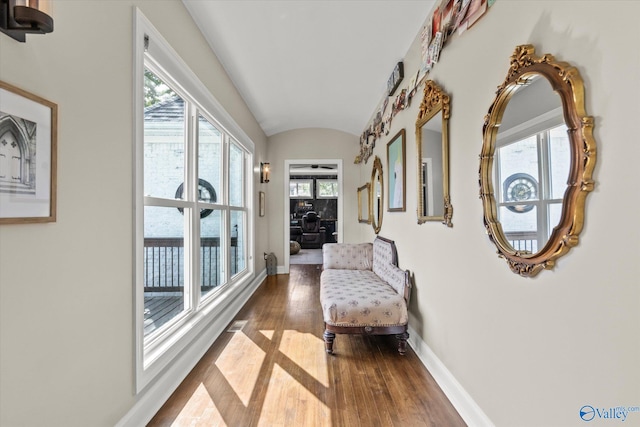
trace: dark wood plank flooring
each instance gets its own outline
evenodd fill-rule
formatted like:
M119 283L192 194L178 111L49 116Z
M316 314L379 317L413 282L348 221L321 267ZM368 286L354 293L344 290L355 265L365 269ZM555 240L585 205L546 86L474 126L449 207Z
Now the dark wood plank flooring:
M269 276L235 318L248 321L239 332L226 332L221 335L148 425L153 426L345 426L349 427L362 426L465 426L464 422L412 350L408 348L405 357L398 355L395 337L377 337L337 335L334 346L335 353L332 357L324 352L322 315L319 300L320 265L292 265L290 275Z

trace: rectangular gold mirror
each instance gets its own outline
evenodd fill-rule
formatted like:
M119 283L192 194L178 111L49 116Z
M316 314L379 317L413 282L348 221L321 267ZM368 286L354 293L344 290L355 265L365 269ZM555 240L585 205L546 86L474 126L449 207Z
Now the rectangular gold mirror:
M357 192L358 208L358 221L361 223L371 224L371 214L370 191L370 183L366 183L366 184L358 188Z
M448 132L448 121L450 112L449 97L435 82L428 79L425 83L424 96L416 123L418 193L417 214L419 224L429 221L439 221L452 228L452 220L453 209L450 201L449 186Z

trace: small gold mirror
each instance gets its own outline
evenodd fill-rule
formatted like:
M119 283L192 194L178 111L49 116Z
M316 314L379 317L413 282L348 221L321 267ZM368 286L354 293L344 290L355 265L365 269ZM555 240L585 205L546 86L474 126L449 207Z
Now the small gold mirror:
M361 223L371 224L371 218L370 187L371 189L370 183L366 183L366 184L358 188L357 196L358 204L358 221Z
M371 178L370 208L371 216L371 222L375 233L377 234L380 232L383 216L384 191L383 182L383 172L381 160L378 156L375 156Z
M449 155L448 126L450 111L450 98L433 80L426 80L424 94L416 123L418 194L418 206L417 211L418 225L428 221L440 221L448 227L452 227L453 208L451 204L449 192Z
M523 276L533 277L543 269L552 269L557 259L578 243L578 236L583 227L585 198L594 186L592 175L596 159L596 149L593 134L593 119L585 113L583 82L577 69L564 62L558 62L549 54L537 57L533 45L521 45L515 49L506 79L498 89L495 99L485 119L483 131L484 140L480 160L480 193L483 203L485 226L490 238L496 245L499 256L505 258L512 271Z

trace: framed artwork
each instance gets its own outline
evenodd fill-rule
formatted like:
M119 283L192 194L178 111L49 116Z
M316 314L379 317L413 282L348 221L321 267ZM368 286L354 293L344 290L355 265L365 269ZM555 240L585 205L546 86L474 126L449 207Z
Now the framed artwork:
M49 101L4 82L0 81L0 224L55 222L56 218L57 151L57 105Z
M388 211L406 211L406 162L405 131L403 128L399 133L394 136L387 145L387 159L388 163L387 167L389 176L388 183Z
M388 96L392 96L395 91L400 84L404 77L403 62L398 62L395 67L391 75L388 80L387 85Z
M259 194L259 216L261 217L265 216L265 193L262 191L260 191Z

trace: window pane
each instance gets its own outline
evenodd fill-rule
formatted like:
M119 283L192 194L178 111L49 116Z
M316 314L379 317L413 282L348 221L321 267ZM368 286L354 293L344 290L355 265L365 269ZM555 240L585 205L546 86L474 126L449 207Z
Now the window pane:
M143 258L144 270L144 332L145 336L164 325L185 310L184 288L185 282L184 221L183 215L174 208L144 206L144 254Z
M244 159L243 150L235 144L231 142L230 146L229 157L229 201L231 206L243 206L244 170Z
M566 191L570 165L571 161L570 157L571 153L566 124L550 130L550 145L549 150L551 179L550 190L552 199L560 199L564 197L564 192Z
M549 212L548 223L549 221L548 228L549 232L547 238L550 237L553 228L557 226L560 222L562 210L562 203L551 203L548 207Z
M299 198L312 198L312 180L291 180L290 183L290 197Z
M206 296L209 292L225 282L223 264L224 266L223 252L221 244L222 216L220 211L214 210L208 215L202 218L200 226L201 232L200 266L201 282L201 297Z
M338 184L337 180L320 180L319 178L316 182L317 190L316 190L318 198L338 198Z
M535 181L539 181L538 176L538 162L537 137L535 135L506 146L499 148L499 162L494 163L495 167L499 167L500 191L501 195L500 202L508 200L507 193L505 195L504 184L509 182L516 175L520 176L524 174L531 176Z
M522 251L529 251L533 253L537 252L538 248L537 223L537 207L534 206L531 210L524 212L515 212L502 205L499 209L499 219L503 229L505 236L514 249Z
M198 114L198 168L199 180L198 191L199 201L210 203L218 203L222 202L221 171L221 157L222 137L219 130L202 116Z
M245 213L242 211L231 211L231 246L230 250L231 258L231 274L232 276L244 270L246 266L245 263L245 250L246 246L245 227Z
M180 197L175 195L179 187L184 182L185 124L185 112L184 101L177 95L154 74L146 69L145 77L144 145L144 195L172 199Z

